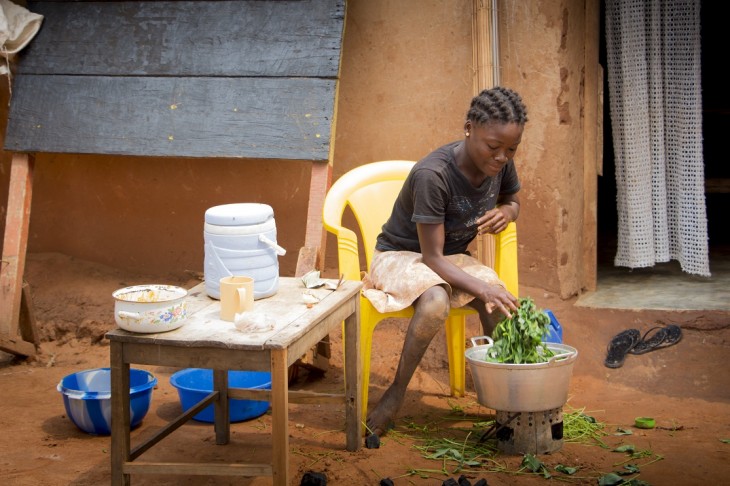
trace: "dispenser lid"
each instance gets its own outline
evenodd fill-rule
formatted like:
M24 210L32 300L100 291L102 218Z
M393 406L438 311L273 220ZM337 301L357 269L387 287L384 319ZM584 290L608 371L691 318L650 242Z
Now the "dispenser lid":
M230 226L234 226L258 224L265 222L273 218L273 210L269 205L256 203L236 203L216 206L209 208L205 213L205 222L213 225Z

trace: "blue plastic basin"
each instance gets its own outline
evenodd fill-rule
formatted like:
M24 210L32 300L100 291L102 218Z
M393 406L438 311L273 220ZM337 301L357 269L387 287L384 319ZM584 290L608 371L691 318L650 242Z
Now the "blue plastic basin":
M67 415L78 428L88 433L98 435L109 435L111 431L111 375L110 368L99 368L78 372L65 376L57 386L57 390L63 394L63 400ZM138 426L148 411L151 402L152 392L158 381L153 374L145 370L131 368L130 373L130 422L132 428Z
M182 408L185 412L194 406L213 391L213 373L212 369L187 368L173 374L170 379L171 385L177 389ZM267 372L245 371L238 371L228 370L228 388L261 389L271 389L271 374ZM231 422L238 422L252 419L263 415L269 408L269 401L229 399L229 417ZM214 423L214 406L211 404L193 417L196 420L210 423Z

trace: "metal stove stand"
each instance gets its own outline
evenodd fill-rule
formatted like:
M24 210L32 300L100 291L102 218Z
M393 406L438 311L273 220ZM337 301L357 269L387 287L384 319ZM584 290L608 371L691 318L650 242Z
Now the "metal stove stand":
M546 454L561 450L563 443L563 420L562 407L543 411L522 412L496 411L495 424L485 432L479 440L482 442L496 437L498 450L507 454Z

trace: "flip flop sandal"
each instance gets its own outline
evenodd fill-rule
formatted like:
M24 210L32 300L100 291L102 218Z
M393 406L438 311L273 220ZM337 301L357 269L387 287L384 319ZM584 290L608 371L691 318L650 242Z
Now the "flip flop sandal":
M672 324L662 328L656 327L651 329L643 336L641 340L630 352L633 354L643 354L658 349L674 345L682 339L682 331L680 327ZM657 330L651 337L646 338L651 332Z
M655 349L665 341L667 334L667 330L663 327L655 327L648 330L634 348L630 350L630 353L639 355L646 353Z
M671 324L671 325L666 326L667 334L664 342L661 347L669 346L678 343L682 339L683 335L681 328L679 326Z
M604 363L606 367L613 368L617 368L623 365L626 356L637 344L641 338L640 332L636 329L629 329L621 332L612 338L607 347L607 355Z

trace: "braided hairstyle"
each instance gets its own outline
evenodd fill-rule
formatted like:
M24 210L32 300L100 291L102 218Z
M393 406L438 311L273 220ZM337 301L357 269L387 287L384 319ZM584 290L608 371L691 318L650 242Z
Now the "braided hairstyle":
M471 121L477 125L483 125L491 122L510 123L515 123L523 125L528 121L526 108L520 96L515 92L507 88L501 87L495 87L490 89L485 89L472 99L469 111L466 116L467 121Z

